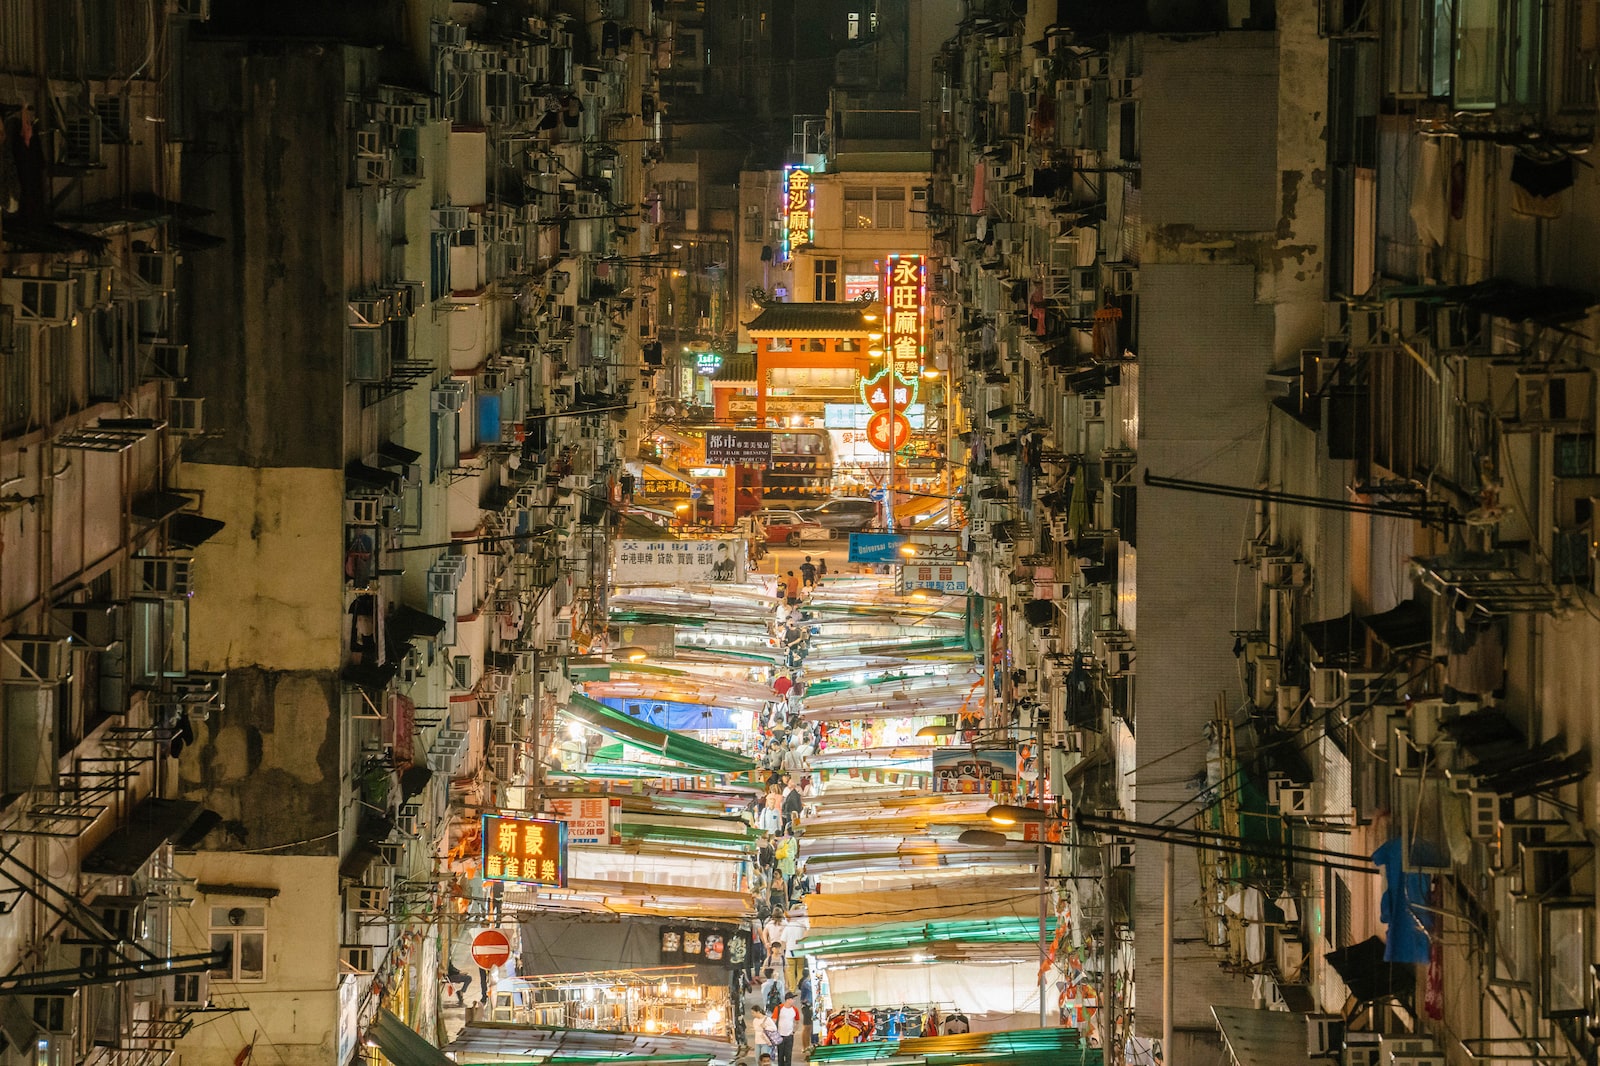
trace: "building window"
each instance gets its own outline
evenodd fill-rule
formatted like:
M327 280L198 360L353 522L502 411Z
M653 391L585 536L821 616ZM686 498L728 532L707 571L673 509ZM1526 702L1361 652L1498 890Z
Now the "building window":
M814 300L820 302L831 302L839 300L839 260L835 258L821 258L813 262Z
M224 960L209 971L212 981L257 982L265 980L265 946L266 908L262 906L239 907L213 906L210 910L210 943L212 951L224 953Z
M844 217L846 226L855 228L904 229L906 225L906 189L901 187L846 186L844 190Z

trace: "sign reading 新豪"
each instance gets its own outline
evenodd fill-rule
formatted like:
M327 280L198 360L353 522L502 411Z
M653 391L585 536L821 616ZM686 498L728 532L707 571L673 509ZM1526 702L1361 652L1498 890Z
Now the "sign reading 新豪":
M483 877L487 880L522 882L557 887L565 887L567 874L567 826L561 821L485 814L482 827Z
M720 430L707 432L705 436L706 465L715 466L740 465L766 467L770 465L772 454L772 433L768 431L736 431Z

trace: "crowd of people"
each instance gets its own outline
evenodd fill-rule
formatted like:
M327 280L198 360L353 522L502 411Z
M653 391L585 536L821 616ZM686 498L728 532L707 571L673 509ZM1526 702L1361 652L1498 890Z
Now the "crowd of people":
M805 961L795 957L792 950L810 926L805 916L805 897L811 888L798 852L805 816L816 790L808 765L821 740L817 727L801 718L806 662L817 627L806 602L825 570L807 556L801 567L779 575L776 607L769 631L779 656L772 678L775 698L766 705L758 723L759 765L763 791L751 801L745 816L759 835L750 888L754 903L753 963L742 991L744 1060L759 1066L791 1066L811 1042L815 1017L815 986Z

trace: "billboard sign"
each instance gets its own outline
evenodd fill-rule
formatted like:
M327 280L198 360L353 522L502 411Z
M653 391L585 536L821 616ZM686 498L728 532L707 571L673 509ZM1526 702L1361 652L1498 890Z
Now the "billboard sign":
M482 874L485 880L528 883L553 887L565 887L567 875L567 826L559 820L526 818L507 814L484 814L482 829Z
M733 583L745 580L749 549L744 540L735 538L668 541L622 540L616 542L613 559L613 581L617 584L675 584L708 582Z

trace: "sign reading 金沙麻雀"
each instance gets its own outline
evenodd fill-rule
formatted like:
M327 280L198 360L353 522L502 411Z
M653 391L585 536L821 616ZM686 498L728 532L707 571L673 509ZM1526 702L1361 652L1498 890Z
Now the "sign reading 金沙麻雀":
M522 882L558 887L565 887L567 875L567 826L559 820L521 818L509 815L484 814L482 830L483 866L482 876L487 880Z
M717 430L707 432L705 436L706 454L706 465L713 466L743 465L765 467L769 466L772 456L772 433L768 431L744 431Z

